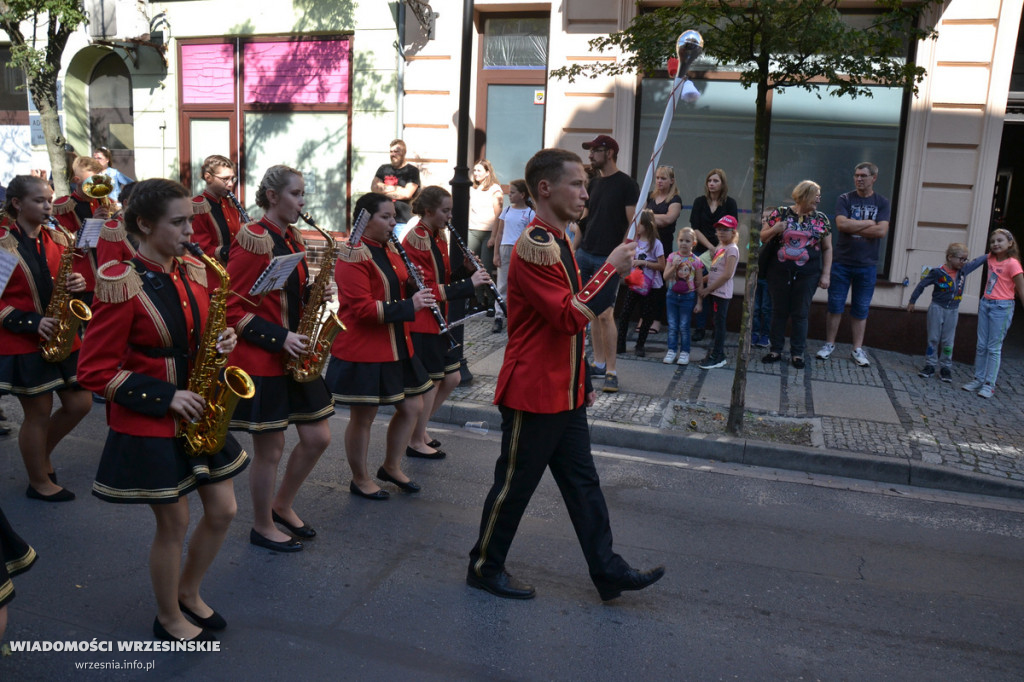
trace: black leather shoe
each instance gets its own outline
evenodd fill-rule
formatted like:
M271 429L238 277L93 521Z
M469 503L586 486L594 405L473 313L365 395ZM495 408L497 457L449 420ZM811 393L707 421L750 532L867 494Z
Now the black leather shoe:
M595 581L600 596L603 601L608 601L619 597L623 591L632 591L641 590L656 582L663 577L665 570L662 565L647 571L641 571L631 568L622 576L612 581Z
M219 614L215 611L209 616L204 618L199 616L180 601L178 601L179 608L183 614L189 618L197 625L203 628L214 630L224 630L227 626L226 620Z
M304 539L310 539L316 537L316 531L310 525L305 523L301 526L294 526L288 522L274 511L272 509L272 520L288 529L293 534Z
M30 485L26 488L26 498L49 502L64 502L77 499L74 493L64 488L55 493L48 495L44 495L40 493Z
M436 439L434 439L427 443L429 447L437 449L441 446L441 442Z
M470 571L467 575L466 581L469 586L486 591L500 597L512 599L532 599L535 595L534 587L519 582L508 573L504 571L494 576L486 577L481 577Z
M166 630L157 617L154 621L153 628L153 634L159 640L175 642L180 640ZM217 639L212 633L203 628L200 633L194 637L185 641L217 641Z
M406 453L407 457L416 458L430 459L434 460L443 459L447 456L444 451L438 450L432 453L424 453L407 446Z
M382 489L372 493L365 493L352 481L350 484L350 492L353 494L366 499L373 500L387 500L389 497L389 493Z
M274 551L288 553L302 551L303 547L302 543L292 537L285 541L273 541L263 536L254 529L250 530L250 543L254 545Z
M403 491L409 493L415 493L420 491L421 487L413 481L403 482L398 480L392 476L382 467L378 469L376 476L378 479L395 484Z

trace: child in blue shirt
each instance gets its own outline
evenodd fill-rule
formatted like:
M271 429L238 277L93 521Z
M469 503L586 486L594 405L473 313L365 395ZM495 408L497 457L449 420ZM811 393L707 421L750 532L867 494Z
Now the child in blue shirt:
M920 281L912 293L907 308L907 312L913 312L916 301L928 286L933 286L931 301L927 314L927 332L926 365L918 374L924 379L935 376L936 364L940 365L939 376L943 382L951 383L952 354L959 309L967 275L985 263L986 256L982 255L969 262L966 245L952 242L946 249L946 262L943 266L931 269Z

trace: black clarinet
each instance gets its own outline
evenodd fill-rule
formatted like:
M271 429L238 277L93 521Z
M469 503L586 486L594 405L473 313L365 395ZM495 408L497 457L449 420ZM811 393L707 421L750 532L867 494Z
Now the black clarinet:
M418 288L421 291L428 288L423 279L417 267L412 263L403 247L394 232L390 232L388 240L393 244ZM429 307L439 327L440 332L448 337L449 345L449 350L454 350L460 346L459 342L455 339L448 327L447 323L436 302Z
M454 228L450 220L447 226L449 233L454 239L466 258L468 258L475 268L486 271L482 262L476 254L470 250L461 236ZM497 287L493 280L488 284L493 293L496 301L499 305L503 313L507 318L507 309L506 304Z
M232 202L238 211L244 223L251 223L252 221L243 206L236 197L230 190L225 194Z

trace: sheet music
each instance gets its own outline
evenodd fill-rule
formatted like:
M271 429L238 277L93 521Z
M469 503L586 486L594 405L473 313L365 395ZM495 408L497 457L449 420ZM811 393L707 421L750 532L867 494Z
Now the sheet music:
M293 271L304 257L304 251L290 254L273 257L267 268L262 272L253 285L249 292L249 296L257 296L282 288Z
M18 264L19 258L14 254L5 250L0 250L0 296L2 296L4 290Z
M92 218L86 219L81 229L82 234L78 243L83 248L96 248L98 243L100 233L106 219Z

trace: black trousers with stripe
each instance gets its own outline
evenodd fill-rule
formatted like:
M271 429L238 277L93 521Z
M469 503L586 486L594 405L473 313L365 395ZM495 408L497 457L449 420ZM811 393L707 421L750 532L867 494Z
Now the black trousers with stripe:
M592 455L585 407L554 414L538 414L501 407L502 421L502 447L495 469L494 483L485 501L478 541L471 551L469 570L479 576L493 576L504 570L506 557L523 514L545 470L549 467L562 496L588 565L591 578L596 581L613 580L623 575L630 567L612 548L612 536L607 508Z

